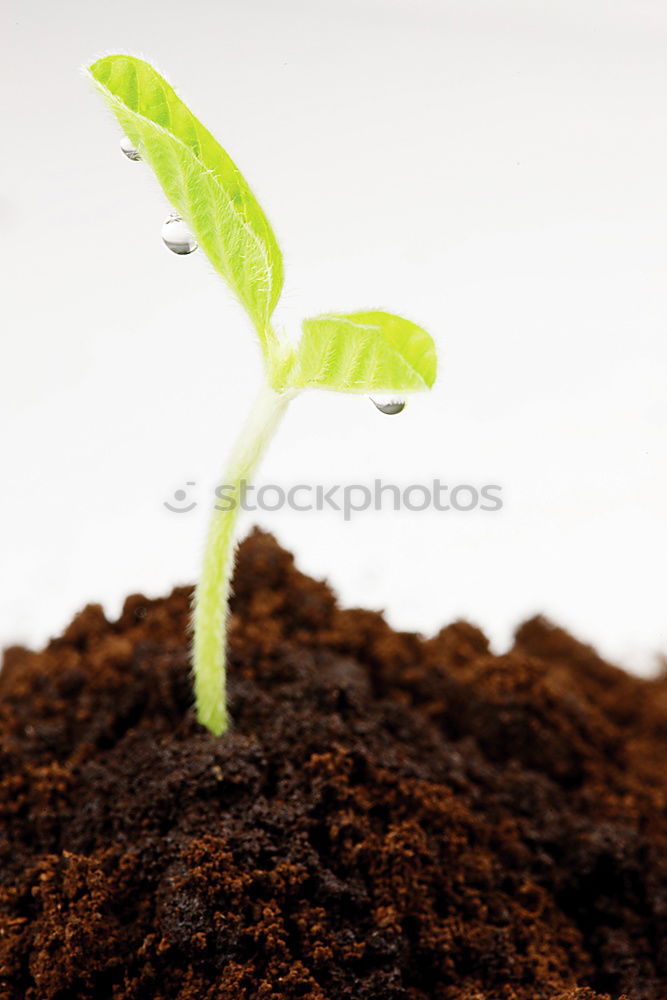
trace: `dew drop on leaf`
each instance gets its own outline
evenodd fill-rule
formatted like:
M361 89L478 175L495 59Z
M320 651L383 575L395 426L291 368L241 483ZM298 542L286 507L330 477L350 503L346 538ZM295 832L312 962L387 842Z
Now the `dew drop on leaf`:
M371 400L377 409L384 414L389 415L395 415L403 411L406 405L405 401L390 397L380 398L375 398L371 397Z
M162 239L168 249L177 254L181 255L185 255L190 253L197 249L198 245L183 219L176 213L172 213L165 222L162 228Z
M141 161L141 156L132 142L127 136L123 136L120 141L120 147L125 156L132 161Z

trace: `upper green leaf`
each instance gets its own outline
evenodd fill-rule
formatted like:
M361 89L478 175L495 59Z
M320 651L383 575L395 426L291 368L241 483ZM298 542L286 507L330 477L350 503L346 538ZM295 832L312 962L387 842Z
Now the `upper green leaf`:
M328 314L303 321L303 335L295 350L291 365L284 378L285 387L297 389L311 388L347 392L390 391L413 392L431 388L435 380L437 364L435 345L430 335L420 327L401 317L383 312L373 311L342 315Z
M148 63L130 56L112 54L91 64L90 74L106 99L124 131L153 169L168 199L188 224L213 265L228 282L249 313L265 347L269 334L269 319L281 293L283 279L282 256L268 222L246 182L229 156L177 96L171 87Z

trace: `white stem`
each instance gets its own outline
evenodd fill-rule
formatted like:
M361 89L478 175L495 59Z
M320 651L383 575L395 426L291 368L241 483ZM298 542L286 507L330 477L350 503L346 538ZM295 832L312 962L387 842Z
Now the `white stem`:
M217 735L224 733L228 724L226 705L226 625L234 552L234 534L240 507L240 488L242 482L249 482L256 470L266 448L277 428L290 401L297 393L293 391L278 393L265 383L256 399L227 467L224 480L227 496L233 491L233 507L228 510L216 506L208 533L201 577L196 590L193 618L194 632L193 654L195 698L198 721Z

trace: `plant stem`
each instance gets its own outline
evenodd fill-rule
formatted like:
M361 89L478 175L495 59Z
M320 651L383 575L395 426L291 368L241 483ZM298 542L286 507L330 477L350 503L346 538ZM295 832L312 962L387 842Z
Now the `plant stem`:
M226 704L226 638L227 608L230 591L234 552L234 534L240 507L240 486L251 479L291 400L297 393L293 391L277 392L265 383L258 395L228 464L224 480L226 497L232 494L228 510L216 505L208 533L201 576L196 592L193 618L194 636L193 651L196 712L198 721L217 736L226 731L228 724Z

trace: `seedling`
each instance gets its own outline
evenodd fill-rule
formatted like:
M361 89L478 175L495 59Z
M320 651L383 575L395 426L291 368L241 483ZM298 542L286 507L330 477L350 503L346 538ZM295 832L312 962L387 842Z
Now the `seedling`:
M175 212L163 227L164 242L177 253L188 253L199 246L235 293L254 325L264 361L264 381L230 460L224 481L239 490L242 481L249 482L290 401L302 390L316 389L340 392L405 394L432 388L436 375L436 350L430 334L402 317L375 310L347 314L327 313L303 321L301 339L295 347L270 322L284 282L282 256L271 227L242 175L224 150L177 96L169 84L146 62L123 54L104 57L90 66L89 73L110 106L124 132L121 147L129 159L146 161L152 168ZM193 657L196 710L199 721L218 736L227 729L225 661L227 608L233 564L235 526L240 505L237 501L230 510L215 510L207 539L201 576L195 595ZM378 403L383 412L394 413L403 408L400 402Z

